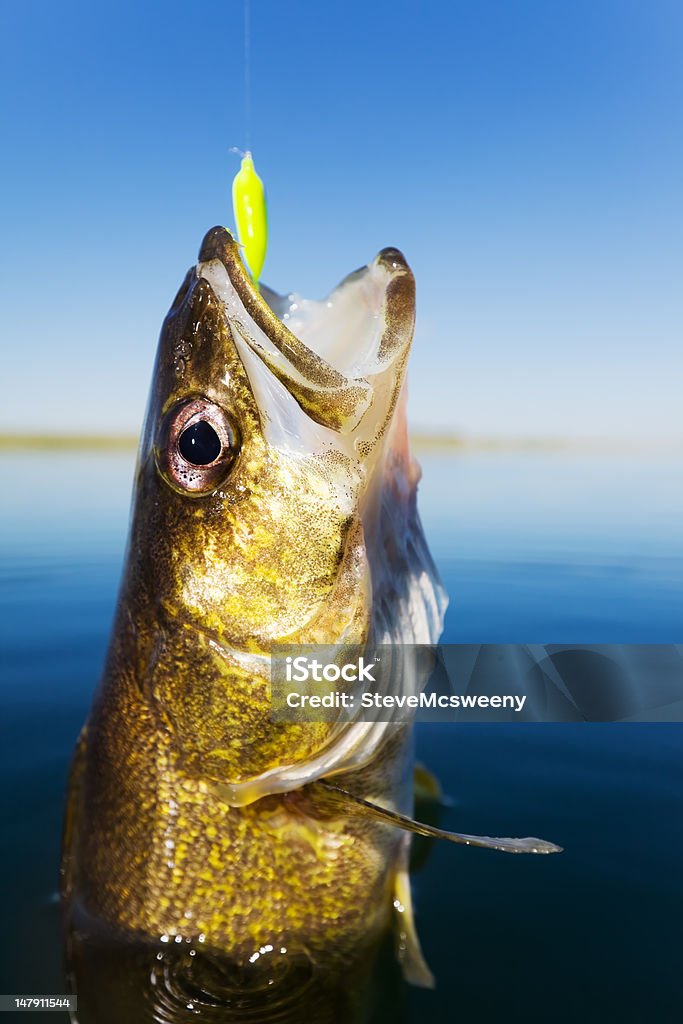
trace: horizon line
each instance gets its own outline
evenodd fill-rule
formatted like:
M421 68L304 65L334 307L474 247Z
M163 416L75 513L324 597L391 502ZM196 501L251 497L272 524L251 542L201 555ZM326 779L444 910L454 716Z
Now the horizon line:
M500 435L471 435L417 429L410 431L410 443L416 452L479 451L540 451L598 453L683 453L683 438L658 438L650 439L602 437L508 436ZM0 433L0 451L42 450L131 451L137 449L140 435L131 433L111 434L68 432L42 433Z

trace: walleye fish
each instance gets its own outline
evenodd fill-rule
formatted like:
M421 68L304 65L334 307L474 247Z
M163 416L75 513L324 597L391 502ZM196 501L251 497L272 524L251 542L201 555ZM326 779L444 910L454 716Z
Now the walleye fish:
M319 303L254 288L230 233L214 227L203 240L197 265L188 272L162 328L137 467L125 568L106 666L73 763L64 835L63 880L68 971L81 1022L129 1021L342 1021L357 1020L376 953L396 916L404 972L415 983L430 984L412 921L407 865L413 771L410 727L388 723L278 723L271 720L270 661L272 644L433 644L439 638L447 599L425 542L415 502L419 472L409 450L405 410L405 373L414 324L414 278L399 250L386 249Z

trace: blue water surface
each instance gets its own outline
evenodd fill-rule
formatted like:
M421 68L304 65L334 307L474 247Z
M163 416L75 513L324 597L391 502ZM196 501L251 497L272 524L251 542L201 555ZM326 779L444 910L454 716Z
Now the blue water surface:
M434 992L406 991L403 1000L406 1022L434 1021L679 1022L683 1017L680 981L683 829L683 725L440 725L418 727L418 755L439 778L453 805L441 817L443 827L497 835L537 835L561 843L566 851L558 857L519 857L438 843L415 878L417 917L425 953L438 981ZM424 456L421 507L425 530L451 598L444 638L447 642L667 643L683 641L683 458L491 452ZM5 484L0 524L0 620L2 631L2 772L5 807L0 843L5 951L1 963L0 992L62 992L59 913L56 900L61 822L69 758L103 662L121 567L133 466L132 454L23 452L0 455Z

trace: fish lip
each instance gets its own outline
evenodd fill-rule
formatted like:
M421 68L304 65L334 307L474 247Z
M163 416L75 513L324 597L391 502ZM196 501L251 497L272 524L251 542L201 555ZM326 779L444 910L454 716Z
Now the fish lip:
M221 226L215 226L207 232L201 244L198 256L198 264L207 263L217 259L225 268L229 278L248 314L260 329L284 351L290 350L300 344L299 340L275 314L254 284L241 258L237 241L227 229Z

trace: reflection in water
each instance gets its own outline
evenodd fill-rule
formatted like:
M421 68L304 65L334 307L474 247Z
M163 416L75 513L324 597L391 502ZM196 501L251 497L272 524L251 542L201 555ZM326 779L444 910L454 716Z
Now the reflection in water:
M215 1024L360 1024L384 1020L399 1021L398 1000L403 983L388 943L376 953L371 951L340 970L323 969L305 952L265 944L244 963L232 963L222 952L209 949L195 939L171 940L167 944L131 940L103 929L101 925L81 913L68 938L67 960L70 988L78 994L78 1010L73 1019L80 1024L177 1024L195 1020Z

